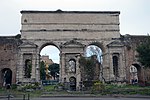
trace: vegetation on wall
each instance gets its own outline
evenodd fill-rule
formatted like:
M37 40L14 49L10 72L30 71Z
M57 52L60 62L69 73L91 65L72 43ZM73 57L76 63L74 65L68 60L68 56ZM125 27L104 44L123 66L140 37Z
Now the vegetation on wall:
M17 34L15 37L16 39L20 39L21 38L21 34Z
M89 81L94 80L95 74L96 71L95 71L97 60L96 60L94 55L88 58L82 57L79 59L79 61L81 69L82 74L81 72L81 74L83 79L87 81L89 80L91 80Z
M138 54L139 54L138 57L138 61L146 68L150 68L150 37L148 37L148 38L145 42L141 42L143 43L139 45L136 50L137 50Z
M81 66L82 77L85 77L82 79L87 80L92 80L94 75L94 69L93 65L94 67L94 63L91 59L87 59L83 57L81 57L79 61L79 62L82 67Z

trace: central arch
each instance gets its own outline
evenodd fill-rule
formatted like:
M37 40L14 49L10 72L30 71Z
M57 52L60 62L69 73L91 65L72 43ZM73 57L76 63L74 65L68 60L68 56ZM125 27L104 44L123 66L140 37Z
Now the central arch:
M44 63L43 64L43 65L40 66L40 77L43 77L39 79L44 81L46 80L49 81L53 81L57 79L58 82L59 78L60 71L58 71L60 68L59 69L60 65L60 49L58 49L58 47L53 43L45 43L40 47L39 52L40 50L40 64ZM41 68L43 67L41 66L45 66L45 70ZM57 72L56 70L57 67ZM41 76L44 75L46 76ZM43 78L44 77L46 78Z
M93 42L89 44L85 47L85 56L89 58L90 57L92 61L93 56L94 57L96 58L94 58L96 63L94 67L93 65L94 68L92 69L95 70L93 80L97 80L106 81L104 80L103 71L103 59L104 61L103 57L104 55L103 54L104 50L105 50L103 45L102 44L102 43L97 42Z

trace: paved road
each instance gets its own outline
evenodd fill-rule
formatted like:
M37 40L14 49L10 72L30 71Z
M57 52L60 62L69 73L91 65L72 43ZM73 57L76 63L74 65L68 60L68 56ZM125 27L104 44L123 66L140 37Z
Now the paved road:
M150 98L137 98L133 97L135 98L130 98L116 97L51 97L47 98L33 98L29 100L150 100ZM0 98L0 100L23 100L23 98L18 99L14 98L9 98L11 99L5 98Z
M58 98L54 97L50 97L52 98L35 98L30 100L150 100L150 98L124 98L120 97L114 98L108 98L94 97L56 97Z

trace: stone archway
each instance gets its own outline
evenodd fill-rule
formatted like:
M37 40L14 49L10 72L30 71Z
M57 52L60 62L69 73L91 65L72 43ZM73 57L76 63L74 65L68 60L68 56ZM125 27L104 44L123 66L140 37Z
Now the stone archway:
M93 66L95 71L94 74L94 78L92 79L96 80L105 81L105 79L103 75L103 65L104 67L103 63L104 59L103 59L105 55L102 54L106 51L105 50L104 45L102 43L98 42L93 42L89 44L85 47L85 53L86 51L85 56L88 58L94 57L95 62L95 66Z
M143 83L143 77L142 72L142 68L139 64L135 63L136 64L132 64L136 69L137 71L138 83Z
M22 21L21 38L23 42L19 47L20 47L19 55L20 54L18 70L18 80L23 82L40 81L39 74L39 70L40 52L43 47L49 44L55 45L60 51L60 82L64 82L64 78L68 82L69 82L69 78L73 75L76 80L76 87L79 87L79 83L81 82L81 72L79 62L80 56L84 56L84 51L87 46L92 44L96 45L102 49L103 53L103 75L106 81L110 81L114 80L113 65L112 57L114 53L115 53L119 54L120 58L119 63L121 67L119 71L121 74L119 78L120 80L124 78L125 76L125 66L126 65L122 64L124 59L122 58L124 57L123 53L123 47L120 40L119 41L120 36L119 29L119 16L120 12L89 12L59 11L61 12L55 11L21 11L22 17ZM22 66L24 66L24 60L30 58L32 62L32 69L31 78L27 79L23 76L23 70ZM74 65L75 71L67 72L67 68L71 59L73 59L70 63L76 63L71 65Z
M11 69L7 68L5 68L1 70L1 76L2 82L2 86L4 86L4 87L8 85L10 86L12 83L12 73Z
M40 59L39 63L41 63L41 61L43 61L45 66L46 70L44 70L46 73L45 72L46 76L46 80L50 80L48 81L53 80L55 80L56 76L58 76L59 76L60 72L59 74L60 70L59 72L57 69L52 68L52 69L48 67L51 65L52 65L51 67L53 66L54 68L54 65L59 65L57 66L55 66L59 69L61 68L58 68L58 66L61 67L59 66L60 64L60 49L53 43L45 43L41 46L38 47L40 47L39 52L40 56L39 60ZM55 69L55 71L57 70L57 72L54 72ZM58 77L57 77L58 80L59 77Z

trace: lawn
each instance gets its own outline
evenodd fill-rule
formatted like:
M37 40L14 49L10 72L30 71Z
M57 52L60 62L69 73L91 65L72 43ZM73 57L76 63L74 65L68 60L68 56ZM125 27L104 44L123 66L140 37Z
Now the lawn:
M31 89L25 90L27 91L23 90L19 90L12 88L14 89L8 89L0 88L0 96L6 96L10 94L11 95L15 97L20 97L27 96L25 97L30 96L31 98L34 97L39 97L45 95L45 96L62 95L110 95L114 94L131 95L146 95L150 96L150 87L143 87L135 85L123 85L119 86L115 85L111 85L105 84L105 86L104 90L100 91L90 91L92 90L86 91L75 91L57 90L55 89L55 85L50 85L44 86L40 89L35 90Z

